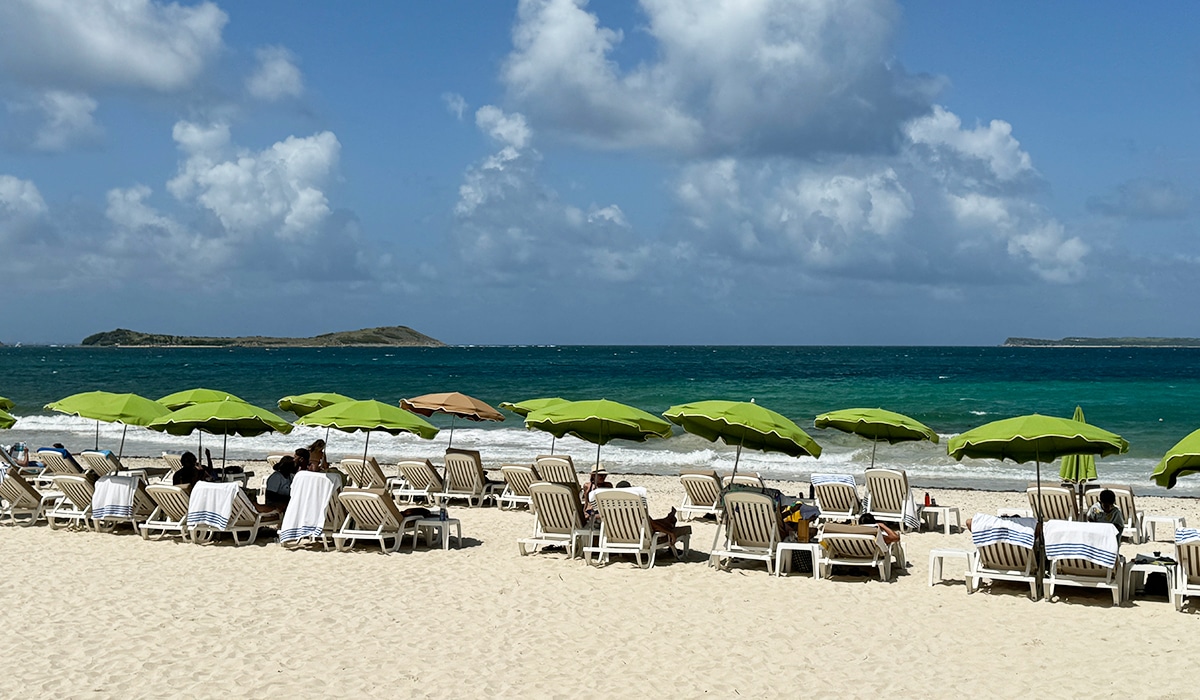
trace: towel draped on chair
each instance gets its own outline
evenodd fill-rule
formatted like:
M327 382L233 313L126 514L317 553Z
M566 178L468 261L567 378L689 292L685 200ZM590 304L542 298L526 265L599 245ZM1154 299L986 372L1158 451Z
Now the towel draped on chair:
M1036 521L1032 518L1002 518L982 513L976 513L970 521L973 544L978 547L1002 542L1027 549L1033 549L1035 538L1035 527Z
M1070 558L1078 558L1086 560L1103 567L1114 567L1117 561L1119 533L1111 524L1105 523L1076 522L1056 520L1051 520L1044 523L1043 532L1047 557L1051 560Z
M133 514L133 507L134 495L137 488L139 477L133 476L125 476L107 475L102 477L95 483L92 501L92 515L93 519L116 518L130 518Z
M852 475L846 474L817 474L815 473L810 475L810 483L814 486L836 483L846 484L852 487L857 486Z
M195 529L198 525L203 524L223 530L227 528L233 506L234 499L240 488L240 484L236 482L213 483L209 482L198 482L193 486L189 501L188 522L189 529Z
M1177 528L1175 531L1175 542L1178 544L1183 544L1200 541L1200 529L1188 528Z
M905 529L914 531L920 529L920 522L914 497L910 488L904 502L902 514ZM862 508L863 512L868 512L871 508L871 495L869 491L862 499Z
M326 509L334 493L334 479L328 474L304 471L296 474L291 485L291 496L285 511L279 535L280 543L298 540L308 537L320 538L323 533Z

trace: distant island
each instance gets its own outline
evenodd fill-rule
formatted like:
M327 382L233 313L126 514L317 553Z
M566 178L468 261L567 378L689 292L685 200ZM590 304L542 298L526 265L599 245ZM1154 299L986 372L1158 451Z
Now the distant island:
M444 347L444 343L405 326L390 326L329 333L306 338L271 337L261 336L233 337L211 337L152 334L124 329L119 329L90 335L81 342L81 346L111 347L337 347Z
M1076 348L1085 347L1108 348L1143 347L1172 348L1200 348L1200 338L1116 337L1099 338L1077 337L1068 337L1057 340L1032 338L1010 337L1004 342L1003 347L1061 347Z

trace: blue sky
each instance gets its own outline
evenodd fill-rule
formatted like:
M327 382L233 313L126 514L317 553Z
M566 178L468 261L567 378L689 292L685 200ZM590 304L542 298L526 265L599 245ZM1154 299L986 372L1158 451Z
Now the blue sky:
M0 252L6 280L1 342L75 342L90 333L117 327L169 333L306 335L365 326L405 324L451 343L996 344L1008 336L1121 335L1200 336L1197 222L1200 95L1200 8L1190 4L746 0L609 2L193 3L16 0L0 5Z

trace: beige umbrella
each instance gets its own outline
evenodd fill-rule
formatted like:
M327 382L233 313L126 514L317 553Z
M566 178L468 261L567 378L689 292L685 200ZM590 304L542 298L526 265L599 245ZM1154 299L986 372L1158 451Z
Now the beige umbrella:
M504 415L494 407L476 398L457 392L428 394L408 399L402 399L399 403L400 407L411 412L427 417L431 416L435 413L444 413L452 416L451 432L448 447L452 444L455 418L460 417L477 422L486 421L504 421Z

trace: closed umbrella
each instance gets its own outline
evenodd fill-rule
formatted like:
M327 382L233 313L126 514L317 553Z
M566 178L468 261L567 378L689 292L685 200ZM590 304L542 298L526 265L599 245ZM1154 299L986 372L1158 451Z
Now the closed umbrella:
M545 398L539 398L529 399L519 402L504 402L500 403L500 408L514 412L523 417L527 416L532 412L555 405L567 403L567 400L556 397L547 397ZM554 454L554 447L556 438L552 437L550 454Z
M817 416L814 421L814 426L819 429L832 428L848 433L855 434L872 440L871 468L874 466L877 446L880 439L892 444L900 442L927 440L934 443L940 441L937 433L922 423L902 414L877 408L849 408L825 413Z
M1196 430L1183 438L1165 453L1153 472L1151 478L1157 485L1170 489L1174 487L1179 477L1200 472L1200 430Z
M1064 481L1079 484L1083 482L1097 479L1097 473L1094 456L1089 454L1069 454L1062 457L1060 469L1060 478ZM1077 405L1072 420L1082 423L1086 423L1082 408Z
M195 431L223 436L222 467L225 466L227 439L229 435L251 437L272 432L291 433L291 424L267 410L239 400L228 399L221 401L199 403L179 409L153 421L146 427L173 435L188 435Z
M147 426L153 421L170 413L169 409L160 403L132 393L115 393L103 391L94 391L75 394L45 405L46 409L90 419L97 420L95 449L98 449L99 422L121 423L123 427L121 443L117 456L123 456L123 447L128 425Z
M652 438L668 438L671 434L671 427L669 423L640 409L620 403L607 400L590 400L561 403L529 413L524 422L527 428L545 431L559 438L569 434L597 445L596 471L600 468L600 447L615 439L643 442Z
M414 433L425 439L432 439L438 434L439 429L421 418L397 407L374 400L363 400L337 403L308 414L298 419L296 424L329 427L350 433L363 431L367 434L364 446L363 461L367 460L370 435L372 431L380 431L395 435L405 432Z
M452 446L455 419L460 417L473 421L504 421L504 416L497 409L478 399L458 392L428 394L408 399L402 399L399 403L400 407L408 411L427 417L440 413L452 415L451 429L448 447Z
M766 452L780 452L794 457L807 456L819 457L822 449L803 429L784 416L752 402L739 402L723 400L709 400L672 406L663 413L664 417L691 433L713 442L719 439L727 444L737 446L733 476L737 474L738 465L743 447Z

